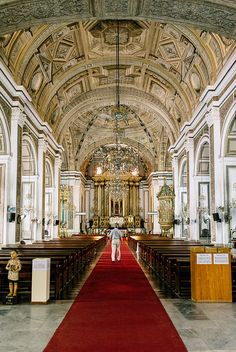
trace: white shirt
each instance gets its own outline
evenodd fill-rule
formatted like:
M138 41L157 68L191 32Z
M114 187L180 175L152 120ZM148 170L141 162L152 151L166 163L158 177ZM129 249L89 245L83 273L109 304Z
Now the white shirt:
M118 228L114 228L111 232L110 236L111 240L114 240L119 239L119 241L122 237L122 235L119 229Z

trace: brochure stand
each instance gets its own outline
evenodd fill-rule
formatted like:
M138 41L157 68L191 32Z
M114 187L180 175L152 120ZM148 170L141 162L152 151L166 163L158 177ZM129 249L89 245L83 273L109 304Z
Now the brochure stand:
M37 258L32 260L32 283L31 302L34 303L47 303L50 297L50 258Z
M231 254L229 248L211 247L193 247L191 250L191 292L192 300L199 302L232 302L232 289L231 266Z

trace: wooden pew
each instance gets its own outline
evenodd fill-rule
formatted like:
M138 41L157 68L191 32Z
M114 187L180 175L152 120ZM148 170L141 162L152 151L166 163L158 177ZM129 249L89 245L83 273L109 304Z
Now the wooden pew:
M134 237L135 238L130 239L131 247L135 249L134 241L139 242L140 258L151 271L154 274L163 282L164 286L172 292L176 297L191 297L190 265L190 250L191 246L203 246L199 241L189 241L183 240L158 237L154 238L147 238L144 236Z
M8 287L7 272L5 267L10 257L10 250L17 249L18 255L22 263L22 269L20 272L19 288L18 292L23 301L30 301L31 297L32 267L32 260L35 258L46 257L51 258L50 285L50 299L54 300L66 298L70 290L82 275L90 263L105 244L107 240L102 236L91 236L87 238L76 236L75 238L57 239L50 241L41 241L28 245L16 245L3 247L0 253L0 268L1 286L0 299L3 300L8 291Z

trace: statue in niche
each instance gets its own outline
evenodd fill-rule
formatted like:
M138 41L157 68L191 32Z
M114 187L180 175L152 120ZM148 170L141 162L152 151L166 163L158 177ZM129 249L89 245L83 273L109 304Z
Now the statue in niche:
M19 276L19 272L21 269L21 263L18 257L18 255L16 251L14 250L10 252L11 258L8 262L6 266L6 270L8 270L9 292L8 297L16 297L17 295L18 284Z

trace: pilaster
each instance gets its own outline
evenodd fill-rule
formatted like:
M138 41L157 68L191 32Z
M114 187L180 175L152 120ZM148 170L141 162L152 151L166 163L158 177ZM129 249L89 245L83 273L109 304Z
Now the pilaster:
M175 211L175 217L176 219L179 215L181 211L181 204L179 188L179 161L177 156L173 156L172 161L173 179L174 188L175 196L175 205L174 203ZM180 238L181 236L181 228L179 225L175 224L174 227L174 233L173 237L176 238Z
M20 215L21 195L21 151L22 133L22 129L26 119L25 115L20 107L12 107L11 126L11 141L10 139L11 147L11 157L9 178L8 182L9 196L8 203L10 207L15 207L16 211L16 220L19 213ZM6 243L10 243L13 244L20 241L20 225L17 221L8 223L8 234L6 238Z
M189 226L189 236L191 240L197 240L197 227L196 223L197 205L196 194L197 194L196 190L195 171L195 161L194 144L194 140L192 137L188 137L185 143L185 147L187 155L188 169L188 195L189 217L190 221Z
M55 158L54 165L54 186L53 205L53 215L54 221L60 219L60 200L59 196L60 192L60 173L62 161L60 156L59 156ZM59 223L57 226L54 222L53 231L53 237L55 238L59 236Z
M47 142L44 138L40 138L38 141L38 177L37 198L37 220L38 218L36 233L36 240L40 240L44 238L44 225L43 220L45 217L45 213L44 215L45 209L45 155L48 147L48 143Z
M223 173L221 153L221 133L220 114L220 110L216 107L212 107L206 116L209 129L211 153L210 156L210 163L211 167L210 171L211 187L211 213L215 213L219 207L224 207L223 177ZM224 226L223 222L220 223L212 221L211 224L211 233L212 241L218 243L228 243L228 234Z

